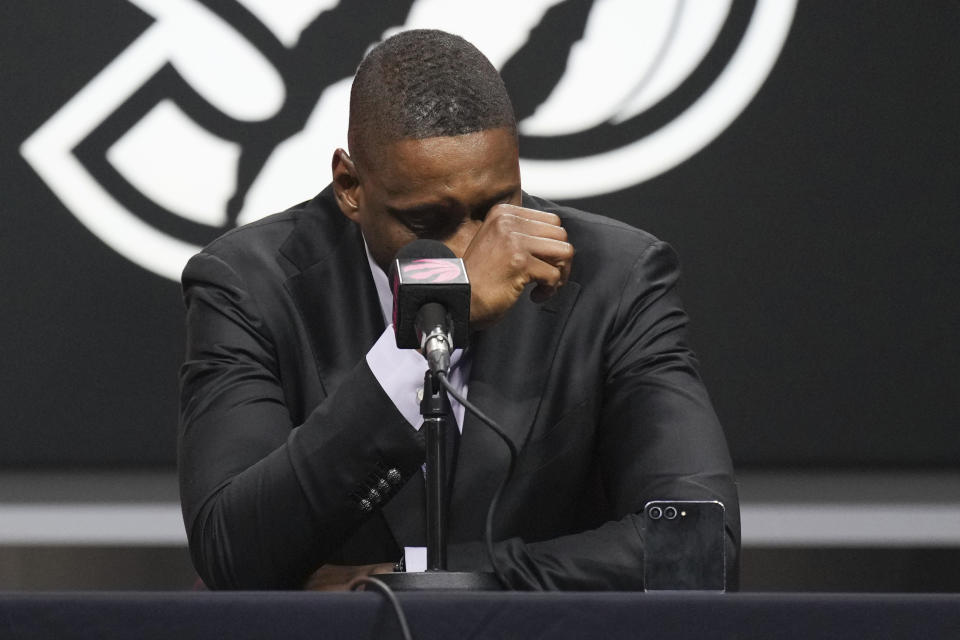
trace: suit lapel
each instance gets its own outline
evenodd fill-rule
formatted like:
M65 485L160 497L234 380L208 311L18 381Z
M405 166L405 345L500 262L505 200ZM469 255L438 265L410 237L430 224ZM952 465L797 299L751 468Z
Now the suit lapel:
M304 212L295 230L280 251L297 268L285 285L293 298L302 317L314 351L314 358L324 393L329 396L339 385L343 378L371 348L385 328L376 288L368 268L361 234L357 227L340 214L327 189L315 201L321 210ZM416 546L424 544L425 534L424 479L419 471L390 501L381 512L396 542L401 546Z
M474 343L473 361L467 399L498 423L520 452L534 424L559 341L570 312L579 294L579 283L569 282L543 305L535 305L525 293L504 319L492 328L482 333ZM465 418L451 500L450 538L452 542L475 540L482 534L487 505L507 470L509 459L507 447L492 430L468 412Z
M369 271L359 228L341 215L332 202L321 202L321 211L307 210L300 216L296 229L280 250L298 270L284 283L296 304L311 342L319 376L325 394L329 395L336 389L343 378L369 350L385 327L373 279ZM332 200L325 190L316 200Z

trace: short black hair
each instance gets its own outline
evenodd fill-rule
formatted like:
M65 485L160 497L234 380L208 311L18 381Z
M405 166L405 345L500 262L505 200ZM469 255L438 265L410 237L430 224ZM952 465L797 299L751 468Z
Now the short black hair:
M348 138L351 155L364 162L371 160L365 155L377 145L398 140L460 135L497 128L507 128L516 133L516 123L513 108L503 81L496 69L478 49L461 37L438 30L418 29L399 33L374 47L359 65L351 90Z

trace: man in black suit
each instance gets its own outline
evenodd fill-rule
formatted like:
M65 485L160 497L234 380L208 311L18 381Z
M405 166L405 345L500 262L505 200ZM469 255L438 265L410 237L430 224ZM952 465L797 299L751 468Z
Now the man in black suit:
M228 233L192 259L183 274L188 327L187 355L181 374L180 480L183 509L194 564L207 585L216 588L323 588L346 585L354 576L390 570L404 548L423 545L423 439L410 408L426 365L421 355L392 345L385 271L398 249L418 237L441 240L464 261L471 283L471 346L456 356L451 376L475 404L499 421L520 451L516 471L501 500L494 527L495 554L513 588L643 589L643 504L652 499L717 499L725 504L729 572L735 576L739 541L738 503L727 445L686 343L686 318L676 292L679 264L671 247L625 224L550 203L521 192L515 119L501 79L481 53L459 37L435 31L411 31L386 40L363 60L352 88L348 152L334 152L332 184L311 201ZM489 569L481 541L486 507L509 462L506 447L483 424L454 407L462 431L453 479L449 520L449 569Z

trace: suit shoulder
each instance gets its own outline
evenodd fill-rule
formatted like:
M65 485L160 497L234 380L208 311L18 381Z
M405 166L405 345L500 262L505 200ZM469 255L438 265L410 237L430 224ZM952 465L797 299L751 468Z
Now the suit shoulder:
M295 227L299 218L304 212L308 203L302 203L284 211L267 216L228 231L215 239L203 248L203 252L224 256L238 252L242 252L260 246L271 246L277 249Z
M295 261L297 268L302 268L306 263L317 260L336 244L347 226L347 220L339 211L332 196L332 190L328 187L316 197L278 213L273 214L226 232L206 246L200 253L215 256L237 269L244 269L248 267L262 268L267 265L274 269L279 262ZM281 267L286 270L290 265Z
M624 258L628 256L639 256L652 246L661 242L658 238L648 232L618 220L604 216L557 204L545 199L525 194L524 206L557 214L562 220L571 242L579 255L597 252L608 255L615 255Z

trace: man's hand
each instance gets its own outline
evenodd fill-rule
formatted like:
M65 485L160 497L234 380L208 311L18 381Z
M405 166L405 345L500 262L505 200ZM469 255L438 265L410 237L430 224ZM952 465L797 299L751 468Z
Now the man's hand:
M331 591L343 591L350 590L352 583L359 578L377 574L392 573L394 564L390 563L382 563L366 565L323 565L308 578L304 585L304 590Z
M507 204L499 204L492 208L462 257L471 283L471 326L478 329L487 328L502 318L518 299L527 284L534 282L538 285L531 291L531 298L536 302L544 301L566 282L570 272L574 251L561 224L560 218L554 214Z

